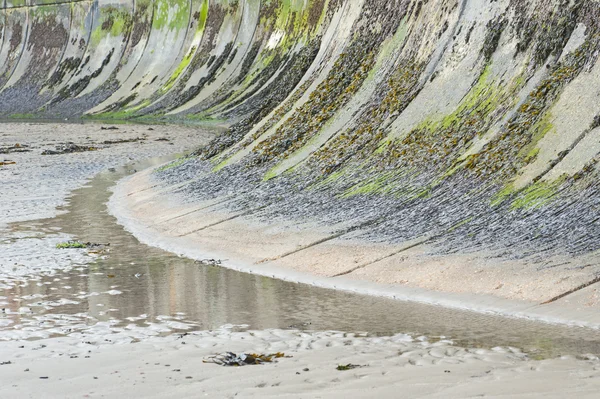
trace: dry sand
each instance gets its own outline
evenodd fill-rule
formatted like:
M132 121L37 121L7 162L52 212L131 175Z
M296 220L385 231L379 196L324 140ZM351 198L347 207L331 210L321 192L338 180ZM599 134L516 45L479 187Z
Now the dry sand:
M341 333L304 333L292 331L261 331L236 333L224 330L163 338L151 338L136 344L100 344L67 338L32 342L13 342L2 344L2 360L11 362L0 367L3 382L0 388L0 398L42 397L47 398L113 397L118 398L218 398L249 397L336 398L452 398L493 397L596 398L600 383L600 364L596 358L583 359L565 358L548 361L530 361L517 350L509 348L479 349L458 348L443 340L435 343L402 335L386 338L363 338ZM291 358L282 358L275 364L240 367L226 367L203 363L204 358L224 351L269 353L284 351ZM363 366L352 370L338 371L337 366L350 363Z
M336 332L303 332L291 330L245 331L243 326L175 335L174 330L184 331L187 326L172 317L144 326L133 323L123 328L88 318L85 314L52 316L65 337L49 338L50 329L39 335L41 325L10 325L6 312L0 312L0 398L61 398L106 397L128 398L263 397L326 398L334 397L435 398L498 397L595 398L600 387L600 360L592 355L535 361L513 348L461 348L448 341L398 335L391 337L366 337ZM100 126L18 124L0 125L0 145L29 144L34 151L0 156L18 162L0 169L0 285L0 289L36 281L37 275L65 268L83 268L93 259L80 254L65 255L54 250L55 242L70 238L64 231L37 231L33 222L30 232L14 231L11 224L55 215L70 193L98 172L138 159L178 152L206 139L194 128L132 126L122 127L117 131L100 130ZM193 225L178 226L172 219L203 204L183 205L154 196L151 191L139 192L149 173L142 173L118 186L111 207L126 225L143 239L198 258L212 252L232 255L230 266L240 265L257 273L278 274L283 277L332 286L338 284L337 280L318 279L343 270L339 265L351 258L356 265L376 259L376 254L395 249L387 247L372 247L369 252L355 245L337 246L314 246L321 254L313 267L288 255L277 262L263 260L300 249L329 234L327 230L282 228L237 220L232 234L232 225L220 225L182 237L176 237L194 229ZM281 351L292 357L280 359L276 364L231 368L202 363L206 357L228 351L268 353ZM55 147L56 142L98 143L114 136L135 138L144 133L149 137L142 142L107 145L98 151L54 156L40 156L42 150ZM347 288L376 294L386 293L386 286L347 280ZM464 298L429 294L427 298L461 306ZM201 215L202 223L215 223L227 214ZM396 291L394 295L420 297L425 291ZM336 366L350 363L363 366L349 371L337 371ZM167 134L173 143L153 140ZM339 262L332 266L326 260L339 255ZM223 242L226 233L236 241ZM151 221L147 212L158 209ZM0 295L0 304L10 300ZM519 310L520 302L510 302ZM484 301L480 309L490 308Z

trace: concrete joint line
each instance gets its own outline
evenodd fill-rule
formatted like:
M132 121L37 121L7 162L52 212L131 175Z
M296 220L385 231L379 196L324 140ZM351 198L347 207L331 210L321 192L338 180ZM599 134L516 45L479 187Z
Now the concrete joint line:
M181 183L176 184L164 187L156 192L154 195L158 195L167 192L171 191L172 192L178 189L185 187L185 186L195 182L200 178L194 178ZM135 191L127 194L128 197L148 191L156 188L160 188L161 184L160 183L137 191Z
M431 240L437 237L427 237L417 242L404 247L389 254L381 257L374 260L355 267L346 271L332 276L333 278L340 277L351 274L356 271L367 267L382 261L393 257L399 254L421 245L426 243Z
M343 231L316 241L312 243L306 245L302 247L285 253L276 257L272 258L266 258L255 263L256 264L262 264L281 259L295 254L305 250L316 246L335 239L340 237L348 233L347 231Z
M457 227L461 225L461 222L456 225L451 227L445 232L431 235L423 237L416 242L393 252L389 254L366 263L355 267L349 270L332 276L333 277L339 277L344 276L377 263L395 256L401 253L409 250L418 246L442 237L445 234L452 231ZM480 217L481 215L477 216Z
M160 186L159 184L155 185L154 185L141 190L136 191L128 193L127 196L129 197L138 194L143 193L156 188Z
M271 258L266 258L262 260L255 263L256 264L261 264L266 263L284 258L295 254L305 250L327 242L341 237L345 235L364 228L381 222L386 219L383 217L374 220L370 220L355 226L350 227L342 231L326 237L309 244L275 257Z
M155 226L185 217L200 211L208 209L216 206L221 205L232 200L232 199L231 195L230 197L226 197L225 199L212 204L201 207L190 211L181 215L176 216L159 222L154 224L154 226Z
M545 305L550 304L570 295L574 293L584 289L590 286L600 282L600 275L597 276L597 277L592 280L577 287L557 296L546 301L542 303L541 304L541 305Z
M184 237L193 234L197 232L202 231L207 229L227 222L242 217L250 215L255 212L257 212L267 207L267 205L247 211L230 217L202 227L186 233L176 236L179 237Z

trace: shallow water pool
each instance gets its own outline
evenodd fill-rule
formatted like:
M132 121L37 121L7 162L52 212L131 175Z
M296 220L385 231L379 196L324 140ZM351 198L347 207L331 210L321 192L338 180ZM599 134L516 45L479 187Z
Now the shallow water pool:
M383 335L402 333L427 336L431 339L442 337L453 339L458 345L473 347L513 346L522 349L537 359L569 354L600 354L600 335L595 330L546 324L519 319L512 319L434 306L359 295L281 281L233 271L217 266L207 266L143 244L123 229L107 211L106 204L111 194L110 189L119 179L136 171L166 161L157 159L100 174L86 186L76 191L65 209L66 213L54 218L12 226L14 230L25 232L67 233L84 242L110 243L109 250L88 265L35 277L24 278L22 282L4 290L2 294L8 304L0 327L5 333L18 330L34 332L26 337L66 335L76 332L98 330L98 326L114 328L148 328L158 334L197 330L215 329L225 325L234 325L246 329L293 328L318 331L333 330Z

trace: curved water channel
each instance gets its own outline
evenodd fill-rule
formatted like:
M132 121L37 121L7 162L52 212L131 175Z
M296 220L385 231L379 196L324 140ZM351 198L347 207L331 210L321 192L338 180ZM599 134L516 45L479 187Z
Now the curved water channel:
M334 330L350 332L364 332L374 335L405 333L453 339L458 345L472 347L512 346L522 349L536 358L544 358L567 354L600 353L600 338L597 330L546 324L520 319L510 319L489 315L335 291L232 271L225 268L204 265L143 244L123 229L107 211L106 203L111 194L110 189L119 179L140 169L161 163L166 159L155 159L98 175L86 186L74 192L65 213L51 219L23 223L13 227L22 231L62 232L70 234L83 242L110 243L110 253L88 265L42 277L38 284L25 284L7 289L4 294L13 300L15 308L31 306L32 318L56 315L66 318L70 315L85 316L89 323L108 322L115 326L135 323L146 325L166 320L173 320L192 325L192 329L215 329L227 324L244 326L251 329L284 328L299 328L309 330ZM40 299L63 303L57 307L35 306ZM10 315L18 326L23 316L15 313ZM90 297L80 293L95 293Z

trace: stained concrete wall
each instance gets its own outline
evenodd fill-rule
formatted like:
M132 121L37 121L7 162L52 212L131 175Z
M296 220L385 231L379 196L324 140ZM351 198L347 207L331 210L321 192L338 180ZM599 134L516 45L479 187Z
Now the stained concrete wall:
M524 256L558 250L568 253L590 253L600 248L596 214L600 127L600 2L593 0L183 0L4 1L0 13L0 115L6 118L48 118L85 117L229 122L230 129L196 154L212 168L199 195L219 195L214 183L244 192L262 185L271 190L297 188L315 211L303 211L334 223L350 220L372 226L367 235L401 242L428 234L443 235L442 251L469 250L491 247L498 241L505 248L520 247L511 256ZM341 201L347 212L334 212ZM303 213L289 205L289 215Z

